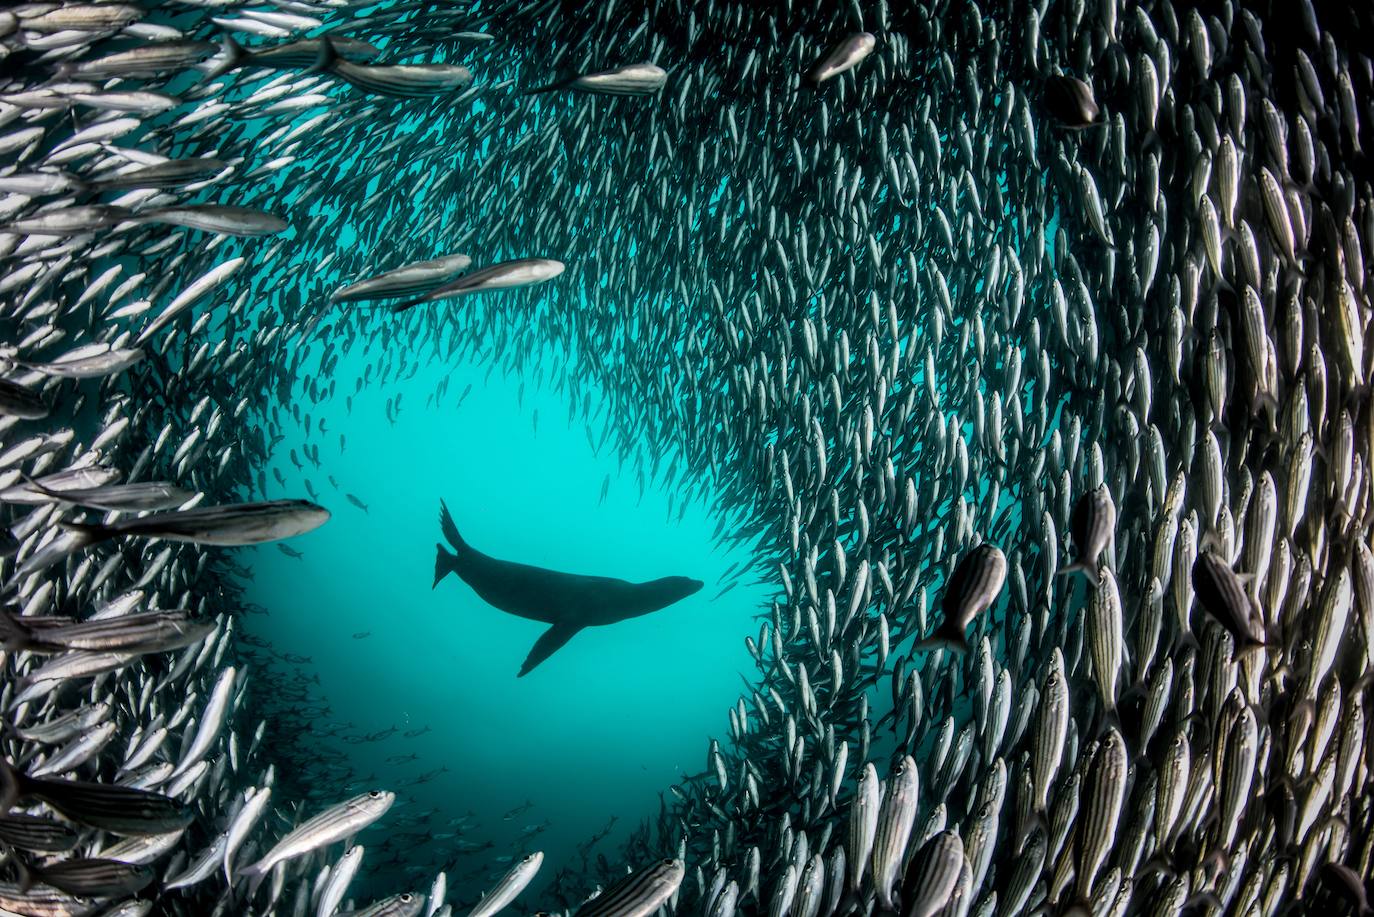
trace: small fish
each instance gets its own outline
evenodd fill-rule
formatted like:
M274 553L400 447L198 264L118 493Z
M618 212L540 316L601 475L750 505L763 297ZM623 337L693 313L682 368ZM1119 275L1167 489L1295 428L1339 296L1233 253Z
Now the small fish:
M676 892L683 879L685 870L682 861L677 859L663 859L641 869L608 886L599 895L585 903L575 911L573 917L648 917Z
M29 863L20 869L42 882L69 894L86 897L111 897L137 894L154 880L155 872L151 866L100 858L75 858L56 862L40 867Z
M251 876L262 875L278 863L301 856L357 833L383 816L391 806L395 798L393 793L382 791L372 791L352 798L329 809L303 823L284 837L260 859L242 870L243 874Z
M26 387L6 379L0 379L0 416L9 416L30 420L41 419L48 416L50 409L46 403L37 393Z
M32 777L16 770L6 760L0 760L0 808L9 809L17 799L28 797L39 798L72 822L120 835L137 836L163 834L186 827L192 821L193 813L169 797L137 789L83 781Z
M302 500L281 500L262 502L212 506L158 513L140 517L120 519L110 523L62 523L68 530L78 535L86 546L117 538L139 537L215 546L242 546L274 541L306 533L324 524L330 517L329 512L318 505Z
M829 49L825 55L807 72L806 79L814 86L818 86L828 80L852 69L872 53L876 44L876 37L868 32L859 32L848 36Z
M541 258L526 258L503 262L474 271L435 289L421 298L392 307L395 312L401 312L423 302L432 302L464 295L495 290L519 288L546 282L564 273L565 265L557 260Z
M541 94L566 89L587 93L620 96L642 96L657 94L666 83L668 74L664 69L649 61L571 77L525 91L525 95Z
M144 512L171 509L182 505L194 497L194 493L167 482L150 482L103 485L91 488L73 488L54 491L48 488L41 482L25 476L26 482L35 490L54 501L92 509L111 511Z
M215 621L202 619L187 611L158 611L83 621L60 618L18 617L0 609L0 643L8 648L37 653L59 653L74 650L136 654L165 652L198 643L215 629Z
M139 222L168 224L207 232L243 237L253 237L277 234L287 229L289 224L279 217L255 209L223 205L195 205L155 208L139 213L135 219Z
M1091 86L1082 80L1066 75L1053 75L1046 80L1044 92L1044 103L1051 116L1063 126L1073 129L1080 129L1095 124L1101 111L1094 98Z
M471 258L463 254L454 254L435 259L411 263L367 278L337 289L331 296L333 302L352 302L362 300L424 294L452 280L466 270L471 264Z
M476 907L470 912L469 917L493 917L513 901L530 883L538 872L543 861L543 851L537 851L525 856L508 871L483 897Z
M1070 520L1071 531L1078 554L1076 561L1057 571L1060 576L1079 573L1096 583L1098 579L1099 556L1111 542L1114 536L1117 511L1107 486L1103 484L1082 496L1076 504Z

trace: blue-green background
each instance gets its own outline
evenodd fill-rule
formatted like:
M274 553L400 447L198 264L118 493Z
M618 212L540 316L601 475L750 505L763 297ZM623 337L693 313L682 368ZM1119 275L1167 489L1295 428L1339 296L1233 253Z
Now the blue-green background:
M448 874L454 900L474 894L528 848L545 850L545 880L560 868L582 869L577 847L617 816L613 833L590 852L611 858L642 819L656 817L664 788L706 768L707 737L728 738L728 714L753 666L743 642L767 600L751 573L722 576L749 563L749 551L712 546L718 521L704 500L690 499L691 482L641 487L636 467L622 467L609 444L595 452L606 419L593 394L593 418L571 413L561 394L477 363L433 364L408 380L364 387L348 410L345 394L365 371L359 346L334 371L344 383L334 397L311 406L310 436L288 417L272 459L287 481L283 490L270 478L269 493L301 494L308 478L334 516L328 525L290 544L305 555L297 560L270 546L249 554L254 575L249 597L270 612L242 622L253 635L270 639L276 651L306 657L335 720L350 723L350 734L400 729L382 742L344 745L358 774L398 793L397 809L360 840L371 847L385 839L387 821L433 807L444 813L424 826L447 842L495 847L460 856ZM470 544L494 556L565 571L642 580L682 574L706 581L701 592L663 611L607 627L587 629L524 679L514 676L545 625L507 615L487 605L454 576L431 589L441 496ZM287 455L308 441L319 446L322 469L297 470ZM420 786L399 785L442 764L448 771ZM519 841L521 830L547 822L550 827L531 842ZM387 418L387 402L401 403L394 425ZM369 506L366 514L343 494L353 493ZM450 376L445 396L433 398L443 376ZM502 816L529 800L531 808L508 819ZM431 732L411 739L402 734L428 726ZM387 762L387 758L415 754L414 762Z

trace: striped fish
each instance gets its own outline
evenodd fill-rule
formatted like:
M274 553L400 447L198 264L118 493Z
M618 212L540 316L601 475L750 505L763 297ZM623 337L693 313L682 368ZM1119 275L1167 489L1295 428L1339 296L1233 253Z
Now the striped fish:
M605 888L600 894L586 902L574 912L574 917L646 917L654 912L676 892L683 879L685 872L682 860L665 858L648 865Z
M17 812L0 815L0 844L26 851L49 853L71 850L77 843L78 835L70 826L49 819Z
M957 831L950 829L941 832L930 839L916 855L904 878L902 893L904 917L932 917L944 909L954 894L964 871L969 868L962 840Z
M178 610L150 612L127 616L78 622L63 618L16 617L0 609L0 645L36 653L57 653L75 650L137 654L169 651L198 643L216 628L215 621L200 620L191 612Z
M1077 553L1076 561L1058 570L1060 576L1078 573L1093 581L1097 581L1100 556L1112 541L1116 523L1116 509L1107 485L1103 484L1082 496L1076 504L1070 520L1070 527Z
M1034 810L1041 813L1046 809L1049 789L1053 784L1063 756L1063 749L1068 730L1070 707L1069 689L1063 669L1064 661L1059 647L1054 647L1051 653L1050 671L1047 675L1041 695L1035 734L1032 740L1031 768Z
M65 527L80 535L82 543L87 546L120 537L143 537L205 545L238 546L263 543L299 535L319 527L331 517L327 509L303 500L280 500L263 502L199 507L117 520L108 524L63 523Z
M1101 577L1089 601L1086 618L1086 635L1089 643L1093 674L1104 709L1109 714L1115 712L1117 701L1117 688L1123 656L1124 625L1121 601L1115 577L1110 570L1104 568L1100 570Z
M868 761L862 770L857 791L851 803L849 819L848 864L848 889L855 892L860 886L868 866L876 833L880 807L881 787L874 765Z
M51 500L87 508L109 511L144 512L174 509L194 497L194 493L167 482L142 482L122 484L111 484L88 488L73 488L53 491L39 481L27 479L28 485Z
M471 258L463 254L454 254L434 259L411 263L367 278L339 288L330 296L333 302L348 302L397 296L427 294L436 288L451 281L471 265Z
M491 917L505 908L525 889L538 873L543 861L543 851L537 851L525 856L518 862L486 893L470 913L468 917Z
M303 823L284 837L259 860L243 869L242 874L252 876L265 874L277 864L303 855L354 835L382 817L394 802L394 794L386 791L372 791L354 797L327 810Z
M1123 804L1128 774L1128 759L1124 742L1119 732L1110 728L1098 748L1093 760L1093 773L1082 821L1080 825L1077 873L1077 894L1086 901L1090 898L1098 873L1115 843L1118 825Z
M1236 574L1222 558L1211 550L1201 550L1193 564L1191 577L1194 593L1201 606L1236 639L1238 649L1265 645L1265 634L1262 620Z
M31 777L14 769L8 762L0 760L0 808L9 809L16 799L27 797L40 799L71 821L119 835L133 836L163 834L186 827L193 820L193 813L175 800L163 795L130 788L83 781Z
M425 900L423 895L411 893L401 893L390 896L364 908L339 912L336 917L417 917L423 912Z
M984 543L968 552L958 563L945 586L942 602L943 620L932 635L916 644L918 650L945 647L962 652L969 651L965 630L971 621L995 602L1005 582L1007 571L1006 557L998 547Z
M346 851L330 870L328 878L320 894L315 917L331 917L345 897L348 887L360 867L365 850L362 845L355 845Z
M394 312L401 312L422 302L437 301L464 295L495 290L519 288L546 282L562 274L566 266L561 261L544 258L524 258L502 262L474 271L435 289L419 299L393 306Z
M642 96L657 94L666 83L668 74L664 69L651 62L644 62L575 76L524 91L525 96L569 89L585 93L618 96Z
M872 861L873 876L878 902L886 909L894 909L893 892L899 877L904 856L919 805L919 777L915 761L909 756L904 756L896 765L887 781L885 798L878 818L873 846Z
M151 866L101 858L78 858L60 861L40 867L32 865L26 867L27 871L42 882L69 894L84 897L109 897L135 894L151 883L156 875Z
M464 88L472 82L472 73L466 66L446 64L386 65L354 63L339 53L332 39L324 38L315 68L337 76L356 88L375 94L399 97L426 97L450 93Z

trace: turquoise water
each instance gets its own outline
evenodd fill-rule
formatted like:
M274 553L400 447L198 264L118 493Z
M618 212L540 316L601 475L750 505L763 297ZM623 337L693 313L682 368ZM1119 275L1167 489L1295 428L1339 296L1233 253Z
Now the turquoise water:
M585 854L611 858L643 820L657 817L664 788L705 769L707 737L728 738L727 714L753 665L743 644L767 598L752 574L725 575L750 563L748 550L714 548L718 520L704 501L684 499L688 484L644 486L633 462L622 467L608 440L598 452L605 416L593 394L591 419L573 413L561 394L474 362L440 363L400 383L367 386L349 402L344 391L311 407L310 433L289 418L272 456L286 487L269 477L268 494L299 494L308 481L334 515L329 525L290 544L299 559L271 546L252 553L249 597L269 613L242 619L243 627L319 682L312 688L332 709L316 721L327 744L346 753L357 788L386 787L399 792L395 815L362 836L365 868L381 886L413 861L382 865L391 856L373 848L406 831L432 834L457 902L469 898L505 868L504 858L544 849L546 881L564 867L585 873L582 846L616 817L608 835ZM586 629L529 675L516 679L521 662L546 625L508 615L486 604L454 575L431 590L440 498L446 501L465 539L487 554L557 570L641 580L680 574L706 581L702 591L662 611L606 627ZM347 381L367 373L356 357L345 356L336 377ZM396 733L372 743L346 740L394 728ZM319 448L320 470L303 458L306 443ZM439 814L412 827L396 827L430 810ZM447 393L435 400L436 385L448 375ZM306 467L302 472L289 459L293 449Z

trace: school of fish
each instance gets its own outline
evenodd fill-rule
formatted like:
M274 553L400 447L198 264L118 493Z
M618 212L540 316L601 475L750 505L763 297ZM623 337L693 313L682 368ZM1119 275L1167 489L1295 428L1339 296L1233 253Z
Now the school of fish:
M846 1L456 0L34 0L0 9L0 507L5 527L0 628L0 914L442 915L457 912L441 870L375 901L349 895L368 851L348 842L366 827L385 837L398 790L310 747L310 686L236 635L244 572L232 549L285 540L328 523L328 498L281 493L267 478L288 429L309 439L294 464L326 474L348 431L325 428L322 408L437 365L475 360L558 390L633 478L713 501L720 543L759 543L754 569L776 596L745 639L758 668L698 774L665 792L661 817L595 873L549 863L558 880L539 890L543 853L527 850L467 910L485 917L517 904L591 917L896 914L1367 913L1374 846L1369 695L1374 654L1374 343L1369 338L1374 256L1374 7L1303 0ZM386 840L398 864L442 864L414 834ZM425 408L440 418L456 400L442 381ZM361 377L337 371L345 353L366 357Z

